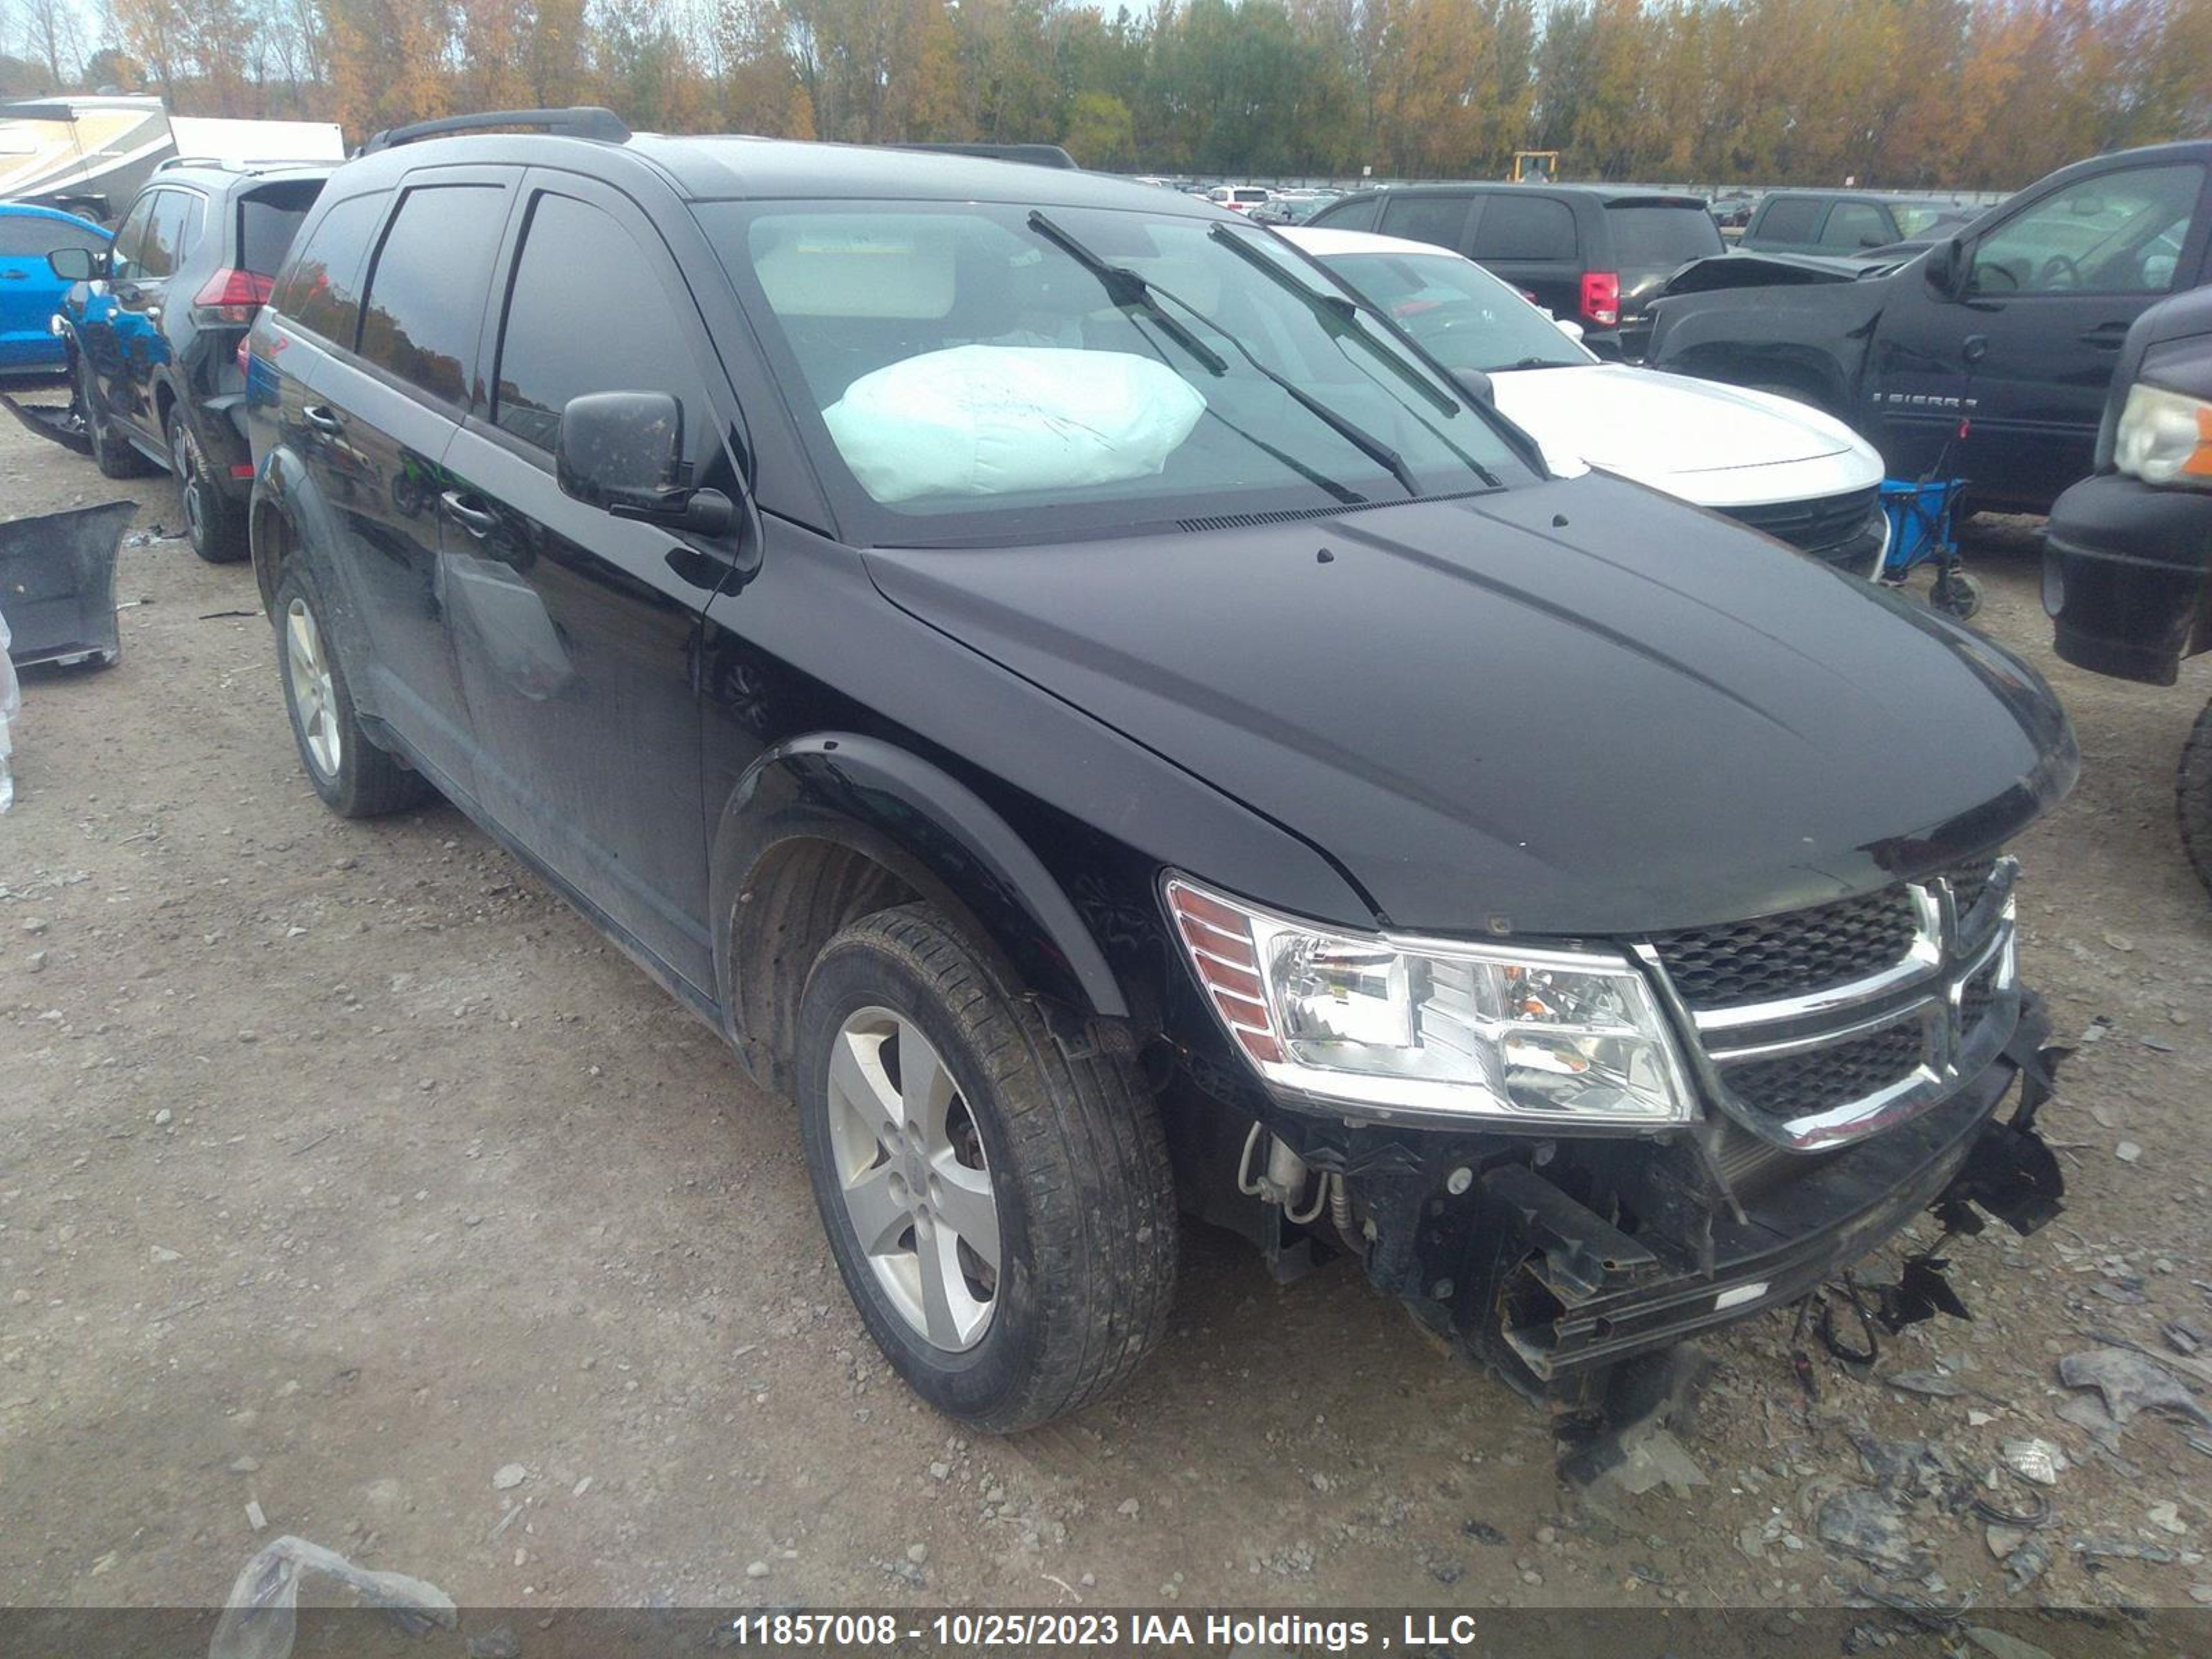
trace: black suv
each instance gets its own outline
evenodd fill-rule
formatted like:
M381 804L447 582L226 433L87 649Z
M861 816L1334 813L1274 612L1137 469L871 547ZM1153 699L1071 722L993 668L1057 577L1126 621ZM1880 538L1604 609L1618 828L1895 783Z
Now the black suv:
M155 465L168 467L178 481L191 546L201 557L219 563L246 556L244 514L252 469L243 421L242 342L299 226L332 169L327 164L240 166L184 159L163 163L132 202L106 250L64 249L49 258L57 274L76 283L61 306L78 411L99 469L110 478L133 476Z
M1683 264L1725 251L1719 230L1703 198L1621 188L1548 185L1468 184L1398 187L1349 197L1315 214L1307 222L1339 229L1375 231L1457 251L1526 292L1557 317L1576 320L1588 331L1587 343L1605 355L1638 357L1649 331L1648 305Z
M2014 975L2011 837L2068 789L2078 762L2065 715L2033 671L1980 638L1729 523L1606 477L1549 477L1535 447L1276 235L1206 204L1095 174L947 155L720 137L632 137L605 112L566 112L549 134L386 135L335 175L249 339L254 560L307 775L335 811L363 817L444 793L533 866L788 1097L836 1262L875 1340L931 1403L999 1430L1049 1418L1123 1380L1167 1328L1182 1207L1245 1234L1282 1273L1340 1255L1528 1391L1576 1391L1702 1328L1799 1297L1948 1190L2032 1222L2050 1211L2051 1179L2021 1196L2034 1103L1995 1121L2044 1028Z

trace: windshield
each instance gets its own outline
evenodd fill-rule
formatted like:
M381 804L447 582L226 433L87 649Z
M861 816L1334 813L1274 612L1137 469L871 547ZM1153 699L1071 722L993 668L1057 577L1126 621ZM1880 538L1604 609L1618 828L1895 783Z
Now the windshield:
M697 212L761 331L802 423L819 421L829 483L864 541L891 543L1064 537L1249 513L1320 511L1480 490L1527 472L1490 420L1370 313L1267 233L1199 216L982 203L789 204L702 204Z
M1451 255L1378 252L1327 256L1322 262L1362 297L1389 315L1444 368L1491 372L1585 365L1596 360L1510 287L1470 261Z
M1686 262L1723 252L1724 245L1711 215L1700 205L1631 204L1609 206L1607 212L1620 268L1671 269Z

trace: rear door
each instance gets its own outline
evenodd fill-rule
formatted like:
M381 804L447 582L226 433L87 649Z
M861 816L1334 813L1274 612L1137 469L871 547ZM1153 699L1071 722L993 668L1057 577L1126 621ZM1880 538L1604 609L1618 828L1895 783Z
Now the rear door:
M1465 251L1470 258L1559 317L1571 319L1580 315L1582 274L1586 267L1573 209L1556 197L1495 191L1476 198L1478 210Z
M1929 288L1917 264L1900 272L1875 343L1872 396L1882 425L1882 449L1893 471L1917 477L1934 467L1971 480L1977 498L1990 505L2042 510L2068 485L2092 471L2095 437L2119 347L2131 322L2164 295L2201 279L2207 244L2207 168L2198 161L2137 162L2094 171L2021 199L1972 240L1966 297L1949 301ZM1971 399L1972 433L1962 448L1953 441L1964 401ZM1970 381L1964 359L1968 340L1986 343Z
M571 175L532 173L502 296L487 323L488 390L449 451L441 506L452 625L476 732L480 799L529 848L671 969L703 991L713 987L696 668L704 606L729 567L718 544L611 515L561 493L553 470L562 411L570 398L599 391L665 391L680 401L690 482L738 493L726 416L708 390L716 357L674 258L643 214L618 191Z
M176 186L152 191L152 212L131 264L111 281L114 306L111 319L118 357L108 398L109 411L152 443L164 441L154 393L155 371L170 362L170 347L163 320L173 276L203 230L206 198L198 191ZM177 303L188 302L189 295L178 295Z
M358 611L372 707L389 722L434 772L441 788L474 793L474 744L446 616L447 594L438 560L441 463L473 395L480 322L520 169L440 167L411 175L371 252L362 297L357 341L318 362L300 420L318 434L318 483L332 511L346 590Z

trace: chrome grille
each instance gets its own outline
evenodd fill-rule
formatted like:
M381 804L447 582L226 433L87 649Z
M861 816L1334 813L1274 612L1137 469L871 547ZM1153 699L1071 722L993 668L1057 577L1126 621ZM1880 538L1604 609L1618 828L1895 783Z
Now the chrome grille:
M1762 1116L1784 1121L1824 1114L1896 1085L1922 1064L1925 1052L1924 1031L1918 1019L1910 1019L1862 1036L1773 1059L1747 1060L1723 1066L1722 1077L1738 1101Z
M1719 927L1687 930L1656 938L1653 942L1680 995L1692 1010L1724 1008L1796 996L1867 976L1894 964L1908 952L1917 935L1917 920L1911 890L1902 884L1870 895L1777 916Z
M1980 860L1867 896L1749 922L1657 936L1638 949L1699 1044L1692 1059L1714 1098L1741 1129L1778 1147L1801 1152L1841 1146L1944 1100L1995 1058L2017 1016L2010 892L2018 866L2003 859Z

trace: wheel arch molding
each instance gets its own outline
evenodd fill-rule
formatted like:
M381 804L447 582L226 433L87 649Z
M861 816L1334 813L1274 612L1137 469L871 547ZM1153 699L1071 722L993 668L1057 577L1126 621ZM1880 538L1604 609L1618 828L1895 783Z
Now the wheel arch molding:
M769 1087L789 1090L799 1000L814 959L832 934L860 915L899 903L923 900L941 910L996 972L1083 1019L1127 1020L1130 1011L1119 980L1059 882L1015 827L965 783L912 750L878 737L823 731L776 744L749 766L720 811L710 848L709 882L716 988L727 1032L750 1073Z

